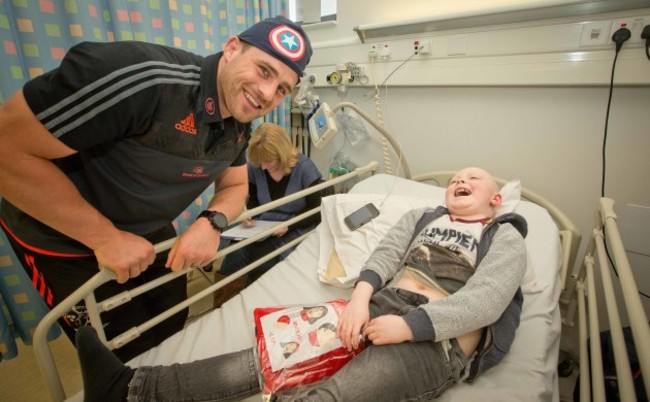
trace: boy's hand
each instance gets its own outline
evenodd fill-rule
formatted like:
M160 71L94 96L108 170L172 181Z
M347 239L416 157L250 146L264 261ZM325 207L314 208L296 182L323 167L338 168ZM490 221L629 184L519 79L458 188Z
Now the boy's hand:
M345 307L339 319L336 334L340 339L344 347L349 351L358 347L362 339L362 331L368 322L369 320L369 308L368 303L361 299L356 299L352 298Z
M395 315L383 315L375 318L369 322L364 331L365 336L375 345L395 344L412 340L413 336L411 329L402 317Z
M370 315L369 304L373 291L372 286L367 282L363 281L359 281L354 290L340 317L337 327L336 335L340 338L343 345L348 351L358 348L359 344L363 339L362 332L368 323Z

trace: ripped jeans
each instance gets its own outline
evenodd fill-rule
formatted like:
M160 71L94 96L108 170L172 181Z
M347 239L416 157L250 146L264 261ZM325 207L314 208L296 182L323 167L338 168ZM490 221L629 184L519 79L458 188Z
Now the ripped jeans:
M273 401L326 401L330 402L365 401L427 401L437 397L450 387L460 381L469 362L455 339L447 342L414 342L368 347L330 378L311 384L283 391L273 396ZM190 363L139 368L132 380L129 390L129 401L235 401L260 391L254 352L249 349ZM374 294L370 304L370 318L381 315L392 314L402 315L411 309L428 301L426 297L403 289L385 288Z

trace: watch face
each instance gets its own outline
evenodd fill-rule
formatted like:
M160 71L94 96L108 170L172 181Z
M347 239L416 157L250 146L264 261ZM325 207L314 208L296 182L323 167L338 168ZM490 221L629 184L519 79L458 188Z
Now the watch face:
M227 219L226 217L223 213L219 212L214 212L210 218L210 220L213 224L213 226L214 226L220 230L224 230L228 225Z
M197 219L203 217L207 218L210 222L213 227L217 230L223 231L228 225L228 221L226 216L222 212L207 210L203 210L199 215Z

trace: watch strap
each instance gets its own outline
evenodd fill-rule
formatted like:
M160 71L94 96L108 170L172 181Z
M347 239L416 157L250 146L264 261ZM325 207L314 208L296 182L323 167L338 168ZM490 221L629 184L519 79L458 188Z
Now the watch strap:
M203 210L197 217L197 219L202 218L207 218L208 220L215 230L222 232L227 228L228 224L227 217L222 213L218 211L208 210Z

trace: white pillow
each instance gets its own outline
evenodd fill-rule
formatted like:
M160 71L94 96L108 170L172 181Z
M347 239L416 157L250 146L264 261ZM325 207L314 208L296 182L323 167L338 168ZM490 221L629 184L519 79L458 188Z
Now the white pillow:
M424 198L379 194L339 194L323 198L321 209L321 223L318 227L320 239L318 273L321 281L335 286L345 288L352 287L358 278L361 269L371 253L391 227L396 224L400 217L408 210L427 206L434 207L441 204L442 199ZM379 215L355 231L350 231L344 223L344 218L364 205L371 201L380 211Z
M516 179L508 182L503 185L500 190L502 197L502 204L497 208L496 215L499 215L515 211L521 200L521 184L520 180ZM521 283L522 293L535 293L540 292L545 288L546 284L537 280L534 268L530 256L527 254L527 265L525 273Z
M502 197L502 204L497 209L496 214L497 216L505 213L514 212L521 199L521 184L520 180L511 180L503 185L500 190Z

